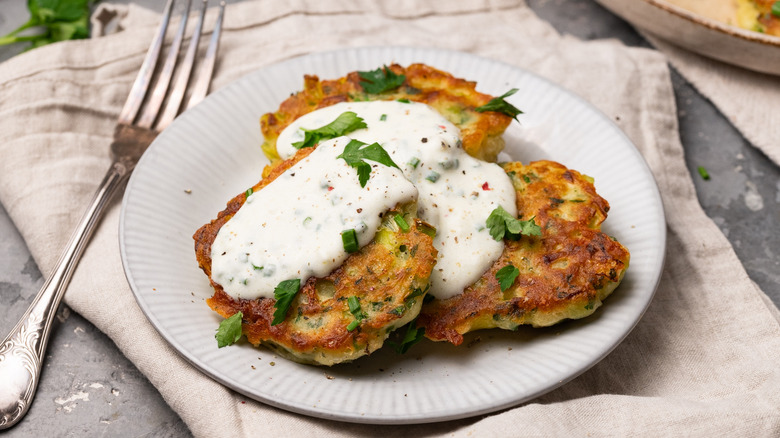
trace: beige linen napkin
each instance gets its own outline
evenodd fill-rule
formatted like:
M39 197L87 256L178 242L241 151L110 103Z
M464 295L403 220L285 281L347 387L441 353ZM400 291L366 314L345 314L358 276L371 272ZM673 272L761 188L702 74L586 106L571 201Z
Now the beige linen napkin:
M698 91L712 102L742 134L748 141L762 151L775 163L780 165L780 125L777 121L780 113L780 77L743 69L693 53L650 35L642 34L650 41L652 45L667 55L669 61Z
M65 298L68 305L106 332L157 388L197 437L340 435L391 436L447 435L452 436L680 436L777 436L780 432L780 328L762 294L750 281L726 239L699 207L678 137L674 102L666 59L656 51L628 48L615 41L583 42L559 35L529 10L521 0L397 1L344 0L327 2L262 0L229 5L214 88L219 88L246 73L279 60L319 50L366 45L417 45L456 49L498 59L537 72L590 100L623 128L647 160L659 184L667 214L668 234L667 262L656 297L638 326L607 358L571 382L527 404L493 415L439 424L410 426L372 426L332 422L285 412L237 395L192 368L158 335L139 310L125 280L119 255L117 233L119 206L116 202L97 230ZM122 32L90 40L62 43L33 50L0 65L0 199L25 239L43 272L49 272L70 232L109 164L108 150L114 122L155 29L148 12L128 7Z

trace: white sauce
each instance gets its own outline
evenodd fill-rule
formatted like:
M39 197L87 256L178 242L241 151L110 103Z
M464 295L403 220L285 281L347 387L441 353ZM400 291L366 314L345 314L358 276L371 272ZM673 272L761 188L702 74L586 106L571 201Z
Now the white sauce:
M357 171L337 156L341 154L350 139L345 136L322 143L308 156L289 169L261 190L251 194L235 215L222 226L212 246L212 277L231 297L251 299L262 297L273 298L273 290L282 281L299 277L302 285L310 276L322 277L328 274L348 257L341 238L341 231L356 229L359 247L368 244L373 238L381 222L380 215L398 204L413 201L417 196L417 191L398 169L371 162L372 171L365 188L360 187Z
M418 210L420 217L438 229L433 244L439 252L437 263L432 273L430 293L437 298L445 299L461 293L468 286L475 282L495 261L503 251L503 242L493 240L484 224L488 216L499 204L512 215L516 215L515 192L510 180L500 166L473 158L462 149L459 130L436 111L424 104L387 101L341 103L306 114L287 127L278 138L277 149L282 158L289 158L297 151L291 144L303 139L301 128L315 129L330 123L345 111L352 111L365 120L367 128L351 132L346 136L368 143L379 142L419 191ZM420 160L416 167L410 164L416 160ZM283 247L288 243L277 243Z

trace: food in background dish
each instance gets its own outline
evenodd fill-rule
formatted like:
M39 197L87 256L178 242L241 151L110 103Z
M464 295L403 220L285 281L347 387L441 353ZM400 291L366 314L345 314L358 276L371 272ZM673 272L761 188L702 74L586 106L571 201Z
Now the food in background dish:
M497 98L477 92L474 84L419 63L405 68L394 65L329 81L306 75L304 90L284 101L277 112L262 116L263 152L271 159L259 184L233 199L219 216L195 233L197 259L216 290L208 304L226 319L217 336L223 346L245 334L251 343L267 345L294 361L330 365L352 360L380 348L390 332L415 319L426 301L424 316L410 324L396 347L401 353L423 336L459 344L466 331L490 327L515 328L520 324L549 325L566 318L581 318L592 313L618 284L628 264L628 253L620 244L597 231L609 208L586 177L553 162L496 165L492 162L504 146L501 134L520 111L505 100L515 89Z
M750 30L777 36L780 36L780 3L776 0L668 0L669 2L694 13L720 22Z

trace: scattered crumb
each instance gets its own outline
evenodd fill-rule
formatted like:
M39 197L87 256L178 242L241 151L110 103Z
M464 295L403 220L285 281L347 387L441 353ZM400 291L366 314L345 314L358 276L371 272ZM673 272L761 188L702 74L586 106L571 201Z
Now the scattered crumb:
M273 361L268 364L271 366L275 366L275 362Z
M251 365L251 368L254 370L257 368L253 365Z
M326 374L323 375L327 378L326 379L330 380L334 380L335 378L336 377Z
M190 189L184 189L184 192L187 194L191 194L192 192L192 190Z

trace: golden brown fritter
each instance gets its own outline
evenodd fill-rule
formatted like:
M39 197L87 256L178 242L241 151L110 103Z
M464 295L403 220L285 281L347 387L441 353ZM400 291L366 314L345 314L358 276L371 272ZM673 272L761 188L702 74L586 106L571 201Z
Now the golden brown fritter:
M303 284L288 310L287 317L282 323L272 326L275 300L269 297L252 300L231 298L216 282L210 281L216 292L207 302L211 308L227 319L239 311L243 313L242 332L253 345L265 345L287 358L298 362L327 365L350 361L379 349L390 332L414 319L419 312L430 274L435 262L437 252L433 246L428 225L416 218L416 203L398 206L394 211L384 214L384 219L373 241L348 257L344 263L324 278L311 278ZM219 230L238 210L246 199L246 194L240 194L231 200L217 218L199 229L194 235L196 255L199 265L211 280L211 246ZM254 192L260 190L298 161L312 152L314 148L305 148L294 157L271 166L269 175L253 187ZM357 328L351 331L347 328L356 318L349 308L348 298L357 297L365 317ZM401 231L393 219L396 212L402 214L410 226L409 232Z
M427 104L436 110L460 129L464 148L472 156L493 162L505 145L501 135L512 120L509 116L495 111L476 112L474 108L487 104L493 97L475 91L476 83L457 78L447 73L423 64L412 64L405 68L396 64L388 67L396 74L405 76L405 82L398 88L378 94L367 93L360 84L361 80L357 72L351 72L347 76L334 80L320 80L317 76L305 75L304 80L304 89L282 102L277 112L264 114L260 120L261 130L265 140L262 146L263 151L272 162L279 160L276 145L277 137L288 125L301 116L315 110L341 102L353 101L406 99Z
M483 276L460 295L444 300L434 300L424 305L416 324L425 328L425 336L435 341L448 341L456 345L462 343L464 334L474 330L497 327L512 330L523 324L539 327L552 325L566 319L583 318L593 313L621 281L629 262L629 253L620 243L600 231L600 225L606 217L610 205L597 194L590 178L552 161L538 161L525 166L520 163L508 163L503 165L517 192L517 206L520 219L527 220L533 217L542 230L541 237L523 235L516 241L506 240L504 253ZM511 286L502 292L495 274L502 268L510 264L518 268L520 273Z

